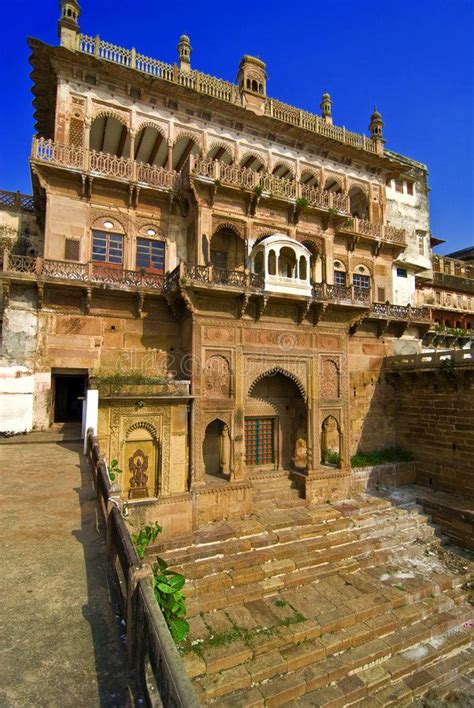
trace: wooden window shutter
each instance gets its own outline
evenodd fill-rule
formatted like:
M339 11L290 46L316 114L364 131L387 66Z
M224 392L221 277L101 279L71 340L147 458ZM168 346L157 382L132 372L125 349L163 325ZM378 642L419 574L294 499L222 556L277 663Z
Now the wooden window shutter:
M377 290L377 298L378 302L384 303L386 299L386 297L385 292L386 292L384 287L378 287Z
M80 241L77 239L65 238L65 259L73 261L79 261L80 257Z

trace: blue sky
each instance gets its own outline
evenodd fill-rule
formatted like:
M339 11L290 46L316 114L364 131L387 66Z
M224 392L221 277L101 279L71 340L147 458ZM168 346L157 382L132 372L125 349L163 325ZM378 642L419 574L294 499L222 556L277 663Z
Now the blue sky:
M321 95L326 89L332 95L334 123L365 133L375 103L383 114L387 147L428 164L430 175L431 226L433 234L448 241L439 250L440 254L474 244L473 107L473 0L406 0L370 2L366 0L280 1L205 2L141 0L82 0L81 30L127 47L134 46L151 56L174 63L179 35L184 32L191 36L193 68L234 81L242 54L255 54L267 63L269 95L294 105L318 113ZM59 7L57 0L0 0L3 34L1 46L3 99L0 109L1 150L0 155L1 188L30 192L30 180L27 160L33 131L27 36L35 36L49 43L57 43L56 29Z

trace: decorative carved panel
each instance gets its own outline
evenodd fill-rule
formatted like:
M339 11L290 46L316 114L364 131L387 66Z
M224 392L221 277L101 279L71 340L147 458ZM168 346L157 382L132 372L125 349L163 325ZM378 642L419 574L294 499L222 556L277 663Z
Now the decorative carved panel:
M320 373L321 379L321 398L328 399L335 399L340 397L340 376L339 365L334 359L324 358L321 361L321 369Z
M208 398L229 398L231 394L231 374L229 360L224 356L220 354L213 354L207 357L205 368L204 395Z

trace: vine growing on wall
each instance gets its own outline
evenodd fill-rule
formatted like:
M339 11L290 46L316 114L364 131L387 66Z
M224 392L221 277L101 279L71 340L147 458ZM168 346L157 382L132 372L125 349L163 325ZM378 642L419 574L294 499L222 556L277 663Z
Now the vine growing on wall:
M189 625L185 618L186 614L185 600L182 590L185 583L184 576L169 569L168 564L161 558L157 556L155 565L153 567L153 589L156 600L160 607L171 634L176 643L182 642L189 632ZM132 541L141 560L144 558L148 545L153 544L163 528L156 522L144 526L139 532L132 534Z

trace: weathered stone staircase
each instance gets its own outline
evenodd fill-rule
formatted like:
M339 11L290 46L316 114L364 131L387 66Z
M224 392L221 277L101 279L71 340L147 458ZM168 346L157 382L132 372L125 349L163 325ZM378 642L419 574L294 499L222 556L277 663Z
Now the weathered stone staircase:
M474 614L464 587L470 563L442 549L428 518L416 506L406 510L379 498L364 496L344 502L307 507L284 474L254 481L255 514L245 519L218 523L199 529L192 539L173 539L160 554L184 574L191 634L181 652L201 702L229 706L279 706L412 705L434 689L437 699L456 690L467 697L471 686L466 678L474 666L474 654L470 646L471 620Z

